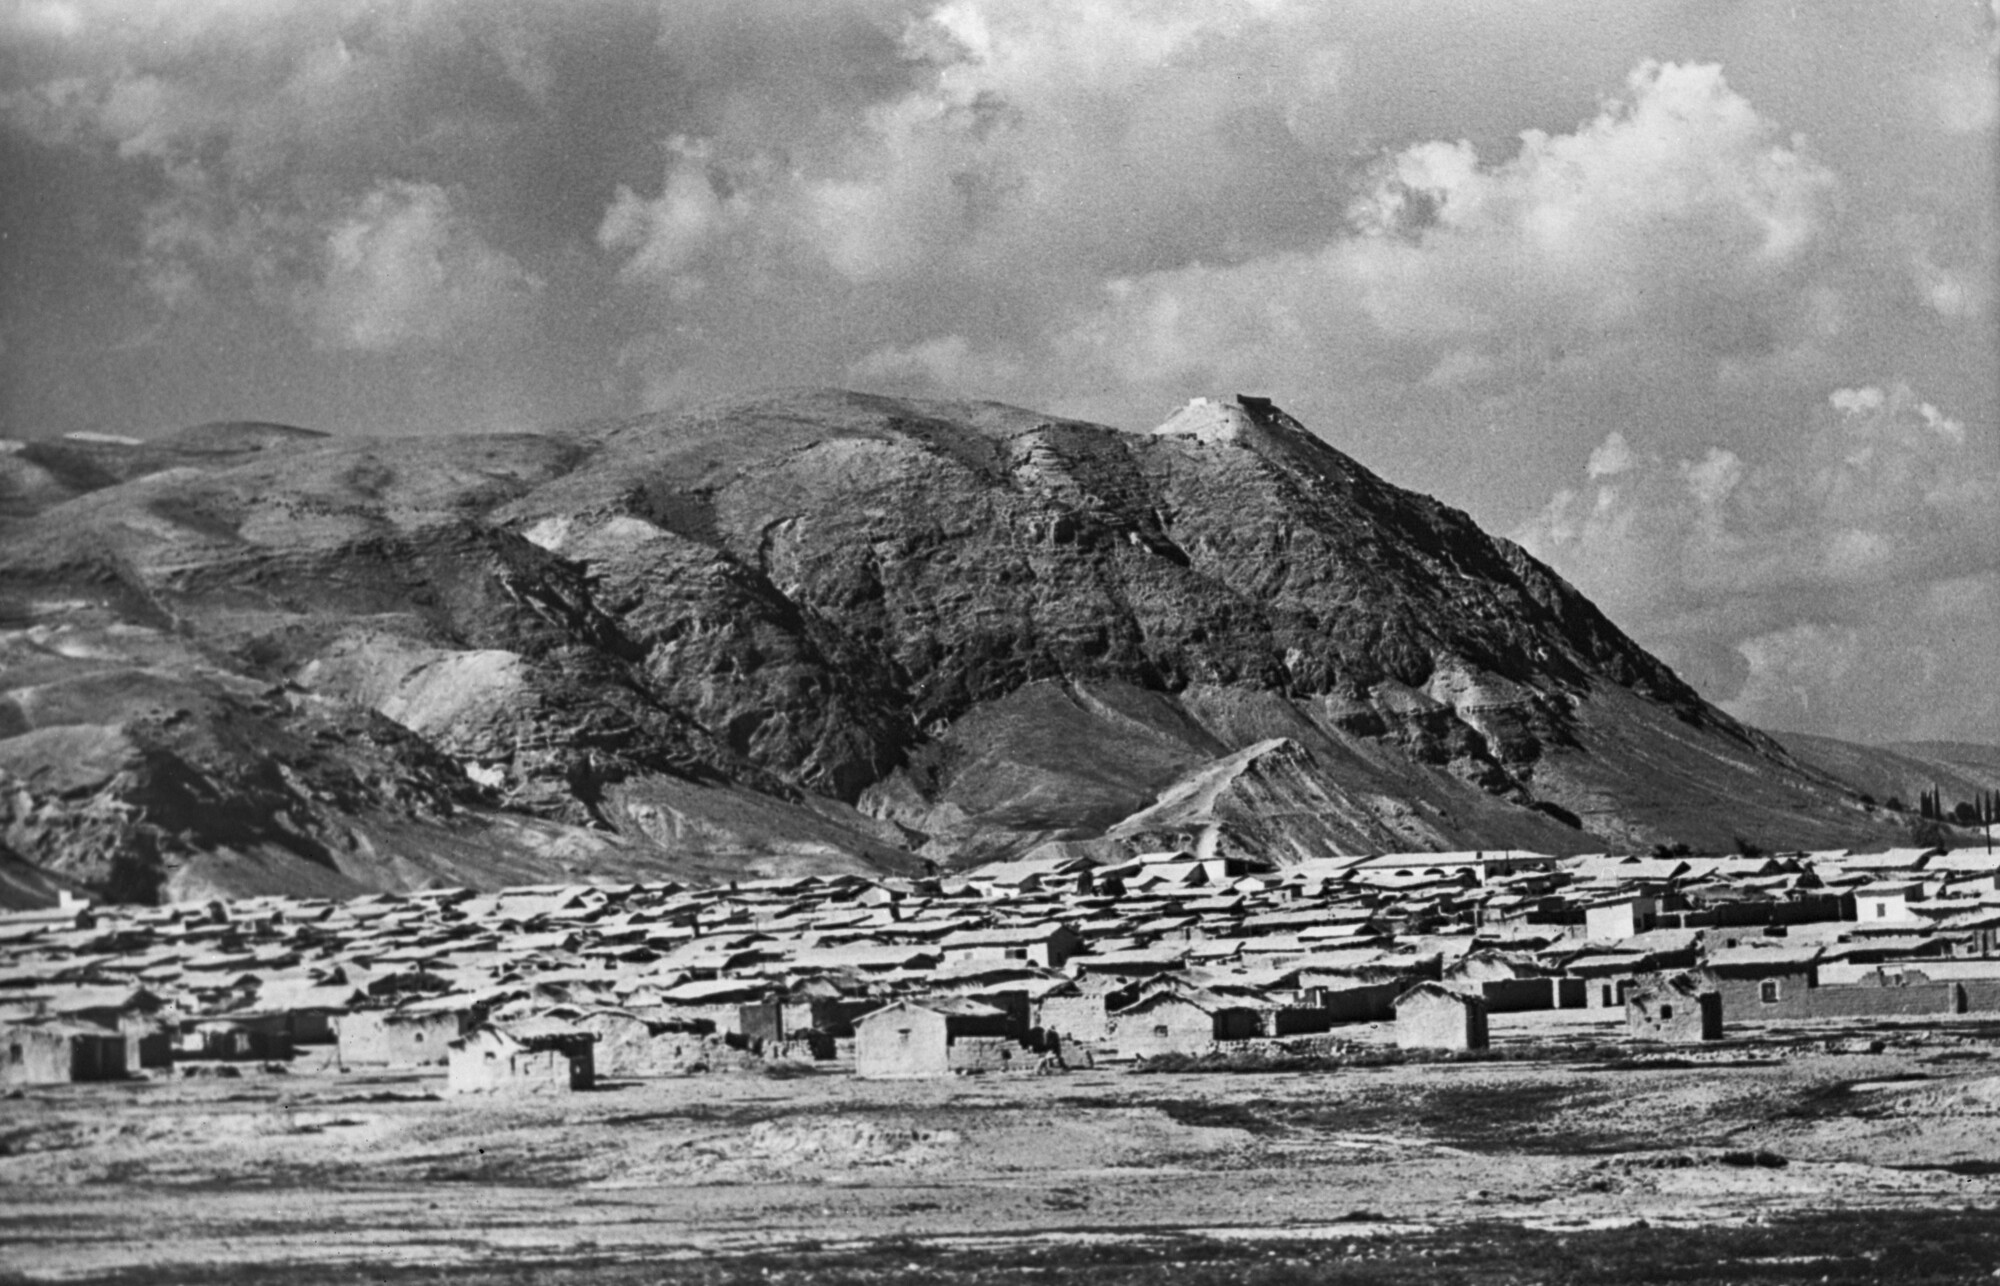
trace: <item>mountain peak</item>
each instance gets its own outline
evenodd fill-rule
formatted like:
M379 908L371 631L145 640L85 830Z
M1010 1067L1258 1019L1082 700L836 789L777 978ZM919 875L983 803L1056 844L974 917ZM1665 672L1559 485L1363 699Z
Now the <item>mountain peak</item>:
M1556 852L1669 842L1823 847L1864 841L1872 822L1835 784L1704 702L1551 572L1441 504L1380 481L1260 396L1196 399L1148 436L1002 406L813 392L736 400L573 434L382 441L314 438L279 426L224 426L195 435L203 449L133 457L143 482L76 448L47 456L83 494L0 531L0 619L36 624L0 636L0 867L132 894L449 882L490 885L591 872L695 877L1014 856L1051 842L1120 846L1213 821L1236 843L1281 858L1383 849L1517 847ZM72 789L48 774L59 726L130 751Z
M1236 441L1251 427L1281 428L1295 432L1306 432L1299 424L1267 398L1239 393L1228 399L1200 396L1192 399L1152 432L1152 436L1189 438L1211 442Z

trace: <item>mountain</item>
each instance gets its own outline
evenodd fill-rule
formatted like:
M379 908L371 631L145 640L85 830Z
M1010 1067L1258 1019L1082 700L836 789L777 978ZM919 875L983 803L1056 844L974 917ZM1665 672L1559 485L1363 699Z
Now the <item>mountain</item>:
M1893 799L1915 813L1922 792L1935 789L1947 811L1960 802L1975 802L1983 792L2000 790L2000 747L1961 742L1916 742L1863 745L1811 734L1786 732L1774 734L1799 760L1853 787L1856 791L1885 806Z
M1213 825L1223 846L1286 859L1338 850L1519 846L1563 850L1879 843L1893 833L1832 776L1711 706L1543 565L1434 500L1389 485L1261 399L1198 400L1146 435L985 403L920 402L810 390L536 434L409 439L320 437L276 426L210 426L167 441L18 449L11 503L0 555L0 894L42 879L133 897L649 874L712 879L759 872L959 866L1057 841L1114 850L1172 842Z

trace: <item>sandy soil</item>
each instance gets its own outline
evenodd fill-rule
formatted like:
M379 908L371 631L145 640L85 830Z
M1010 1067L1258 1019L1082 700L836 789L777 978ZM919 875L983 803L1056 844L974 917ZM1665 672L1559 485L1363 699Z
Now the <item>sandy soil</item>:
M1986 1035L1890 1030L1869 1038L1766 1041L1653 1063L1460 1062L1303 1074L1133 1075L1115 1071L885 1083L828 1074L716 1076L616 1083L592 1093L516 1102L442 1098L442 1076L293 1073L37 1090L0 1100L0 1231L5 1273L39 1281L120 1274L199 1278L204 1266L522 1264L589 1255L652 1261L780 1247L864 1245L890 1237L957 1247L1191 1232L1227 1237L1362 1237L1488 1220L1546 1229L1743 1223L1823 1211L2000 1209L2000 1044Z

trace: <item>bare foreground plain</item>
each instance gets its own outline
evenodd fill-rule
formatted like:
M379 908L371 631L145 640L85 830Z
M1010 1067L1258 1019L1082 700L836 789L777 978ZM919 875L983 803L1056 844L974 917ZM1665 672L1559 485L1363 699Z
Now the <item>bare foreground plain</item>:
M631 1081L561 1098L501 1101L442 1097L443 1076L342 1073L303 1058L287 1072L19 1091L0 1101L0 1279L143 1282L1040 1282L1962 1282L2000 1278L2000 1026L1777 1027L1695 1052L1530 1059L1510 1040L1492 1058L1318 1071L1139 1075L1106 1071L883 1083L812 1070Z

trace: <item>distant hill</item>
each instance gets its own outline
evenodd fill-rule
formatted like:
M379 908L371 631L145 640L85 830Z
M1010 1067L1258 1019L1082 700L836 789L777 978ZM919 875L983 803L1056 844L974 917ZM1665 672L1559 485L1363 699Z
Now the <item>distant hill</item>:
M2000 790L2000 747L1958 742L1909 742L1872 746L1809 734L1786 732L1773 734L1798 759L1884 804L1893 797L1915 811L1921 791L1937 789L1947 810L1960 801L1973 802L1981 791Z
M0 442L0 533L10 521L22 521L74 497L180 466L213 468L263 452L323 442L330 436L315 430L262 422L216 422L184 429L148 440L119 435L83 432L56 438Z
M1196 402L1147 435L1007 407L798 391L542 434L396 440L316 437L280 426L209 426L157 442L22 448L53 485L17 488L0 558L0 857L62 882L128 897L662 874L708 879L790 870L920 870L1000 857L1052 841L1115 849L1171 843L1213 826L1225 847L1286 860L1336 849L1527 847L1556 851L1880 843L1899 833L1832 774L1707 703L1546 567L1435 500L1391 486L1259 398Z

